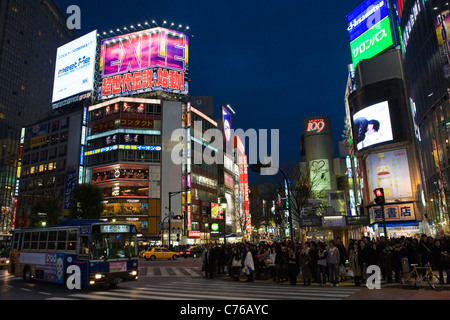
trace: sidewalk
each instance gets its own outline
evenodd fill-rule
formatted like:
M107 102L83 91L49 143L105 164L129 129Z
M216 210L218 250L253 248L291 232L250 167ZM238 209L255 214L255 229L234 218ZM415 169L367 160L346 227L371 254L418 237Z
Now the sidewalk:
M403 288L401 283L397 282L388 282L382 279L381 284L381 288L399 289L408 290L434 290L428 285L427 281L423 283L421 288L410 288L412 289ZM268 283L280 285L291 285L289 280L279 282L275 281L271 278L267 279L258 279L254 278L253 283ZM338 286L347 287L356 287L353 279L349 278L345 281L340 281ZM238 282L226 274L215 274L214 276L223 280L236 282ZM296 286L304 286L302 277L298 275ZM239 282L247 282L247 277L241 274L239 278ZM450 284L444 284L442 291L450 291ZM312 281L309 287L313 287L318 286L317 282ZM366 283L365 281L360 284L360 288L366 288ZM331 286L331 282L327 282L325 286L327 287Z

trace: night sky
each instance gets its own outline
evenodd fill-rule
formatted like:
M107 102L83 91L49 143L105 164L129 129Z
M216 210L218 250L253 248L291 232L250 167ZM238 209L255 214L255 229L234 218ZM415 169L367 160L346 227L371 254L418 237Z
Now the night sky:
M335 143L335 154L338 155L337 141L341 140L345 114L344 97L347 78L347 66L351 61L346 16L364 0L325 1L277 1L233 0L221 1L215 0L169 1L129 0L125 1L109 0L56 0L64 13L70 5L78 5L81 10L81 28L78 32L80 36L97 29L99 33L113 29L133 26L154 20L161 26L164 20L177 26L189 26L189 63L190 95L214 95L216 118L220 118L220 107L229 103L236 112L232 119L232 128L276 129L280 129L280 164L300 161L299 139L303 131L302 119L310 116L324 115L331 116Z

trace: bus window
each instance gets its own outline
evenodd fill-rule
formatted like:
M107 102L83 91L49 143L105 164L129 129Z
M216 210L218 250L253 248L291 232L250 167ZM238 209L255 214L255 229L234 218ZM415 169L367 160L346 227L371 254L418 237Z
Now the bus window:
M22 249L25 250L30 248L31 234L33 233L29 232L25 232L24 238L23 245Z
M67 250L70 251L76 251L76 247L78 231L75 229L70 229L68 235L68 241Z
M40 232L38 231L34 231L33 233L32 231L31 240L31 244L30 249L37 249L38 247L39 236Z
M81 238L80 239L79 254L80 255L86 256L89 255L89 236L87 235L83 235L79 237Z
M57 231L50 231L49 234L48 238L48 242L47 249L50 250L55 250L56 248Z
M14 234L14 238L13 247L15 249L19 249L19 245L21 244L21 241L23 233L19 232L18 232Z
M39 240L39 244L38 248L41 249L46 249L47 247L47 243L48 231L41 231L41 232Z
M58 239L57 246L57 250L61 250L62 251L66 250L67 234L67 230L59 230L58 233Z

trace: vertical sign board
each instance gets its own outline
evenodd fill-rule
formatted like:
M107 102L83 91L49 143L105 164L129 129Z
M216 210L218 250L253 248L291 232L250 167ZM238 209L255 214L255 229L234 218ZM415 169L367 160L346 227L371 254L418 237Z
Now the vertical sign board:
M72 207L72 198L73 190L76 184L77 174L77 170L69 170L71 171L67 171L66 176L65 186L64 199L64 210L71 209Z
M359 61L371 58L394 45L394 41L387 0L367 0L347 16L347 21L353 65L355 68Z
M231 125L231 114L223 107L222 106L222 110L223 130L223 136L225 152L228 154L232 154Z

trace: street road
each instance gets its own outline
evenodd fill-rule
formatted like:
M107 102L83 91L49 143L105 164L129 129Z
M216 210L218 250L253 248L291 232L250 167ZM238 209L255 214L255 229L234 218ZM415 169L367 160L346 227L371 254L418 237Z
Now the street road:
M412 300L420 299L441 300L450 300L450 291L446 287L441 293L429 289L415 290L404 290L399 286L383 284L381 289L355 288L352 283L341 283L339 287L320 287L314 284L305 287L300 280L296 286L292 286L288 282L276 283L270 280L259 280L249 283L242 278L240 282L236 282L224 275L219 275L212 279L205 279L201 271L201 259L181 258L176 261L170 260L146 261L141 259L139 265L140 275L139 281L122 283L113 288L106 287L86 288L79 290L68 290L65 286L40 282L26 283L21 279L9 275L5 269L0 270L0 300L179 300L183 301L198 300L202 301L207 300L279 300L283 301L290 300Z

